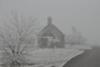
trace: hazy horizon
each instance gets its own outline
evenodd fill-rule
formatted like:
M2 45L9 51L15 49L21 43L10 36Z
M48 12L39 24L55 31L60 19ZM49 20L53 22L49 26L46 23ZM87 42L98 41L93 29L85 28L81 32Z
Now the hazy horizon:
M46 22L47 18L47 16L51 16L53 19L53 23L59 28L66 34L69 34L67 33L71 32L71 27L74 26L78 29L78 31L82 32L83 36L84 36L90 41L88 42L95 43L93 42L98 43L100 44L100 30L99 32L100 28L100 11L99 6L100 6L99 2L100 2L99 0L0 0L0 13L1 17L4 16L8 15L12 11L16 11L16 12L24 14L26 16L30 16L30 15L34 17L37 17L41 23L42 24L44 24Z

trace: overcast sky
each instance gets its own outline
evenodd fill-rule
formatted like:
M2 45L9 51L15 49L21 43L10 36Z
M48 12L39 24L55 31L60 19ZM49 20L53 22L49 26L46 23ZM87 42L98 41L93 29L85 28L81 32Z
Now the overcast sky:
M25 14L27 16L32 15L30 16L39 17L37 18L41 19L41 23L44 23L46 21L47 17L48 16L52 16L53 20L53 23L59 27L65 34L67 34L71 31L71 27L74 26L76 26L77 29L82 32L85 37L89 39L89 42L95 42L100 43L100 0L0 0L0 16L3 17L1 16L6 16L8 14L12 11L17 11L17 12Z

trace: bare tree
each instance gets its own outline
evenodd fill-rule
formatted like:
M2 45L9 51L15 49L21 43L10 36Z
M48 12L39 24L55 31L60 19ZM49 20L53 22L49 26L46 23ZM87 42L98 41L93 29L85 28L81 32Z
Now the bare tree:
M6 22L3 22L4 26L0 27L0 48L1 46L0 50L2 51L2 55L1 53L2 57L1 56L0 61L2 61L2 67L20 67L26 64L28 64L28 58L27 60L25 56L29 54L25 51L28 49L28 48L33 46L34 48L34 39L35 41L34 37L36 28L36 22L35 24L33 23L37 21L36 20L36 19L31 18L33 17L28 17L28 18L21 15L19 15L16 13L11 15L13 16L7 20L6 18Z
M82 36L81 32L78 32L76 28L73 26L72 29L72 34L68 35L67 38L67 42L65 43L73 45L75 44L79 45L77 44L85 44L87 40L87 39Z

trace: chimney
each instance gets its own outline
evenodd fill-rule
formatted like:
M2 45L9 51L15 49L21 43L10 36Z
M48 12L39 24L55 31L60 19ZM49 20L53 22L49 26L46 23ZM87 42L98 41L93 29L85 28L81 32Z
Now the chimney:
M48 19L48 25L51 24L52 24L52 17L49 16Z

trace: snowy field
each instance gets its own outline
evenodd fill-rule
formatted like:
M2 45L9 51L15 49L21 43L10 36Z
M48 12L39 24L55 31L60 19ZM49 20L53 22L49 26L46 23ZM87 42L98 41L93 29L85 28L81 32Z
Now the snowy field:
M91 48L90 46L78 46L80 45L73 46L67 45L66 48L56 48L50 49L52 48L48 49L50 48L40 49L30 50L29 49L28 54L30 54L25 57L29 60L30 63L36 64L35 65L30 67L51 67L52 66L61 67L70 60L75 57L84 53L84 50L88 49L92 49Z
M88 50L92 49L92 46L90 45L84 45L86 44L78 45L72 45L66 44L66 48L69 49L79 49L84 50Z
M66 48L62 49L57 49L59 48L55 49L40 49L33 51L27 52L31 55L26 58L29 59L31 63L33 63L37 65L45 65L43 66L47 65L57 65L57 67L60 65L60 66L61 67L62 64L63 66L65 62L66 63L71 59L74 57L79 55L83 53L84 51L83 50L79 50L75 48L76 49L72 48L74 49L64 49ZM48 66L46 66L46 67L47 67Z

